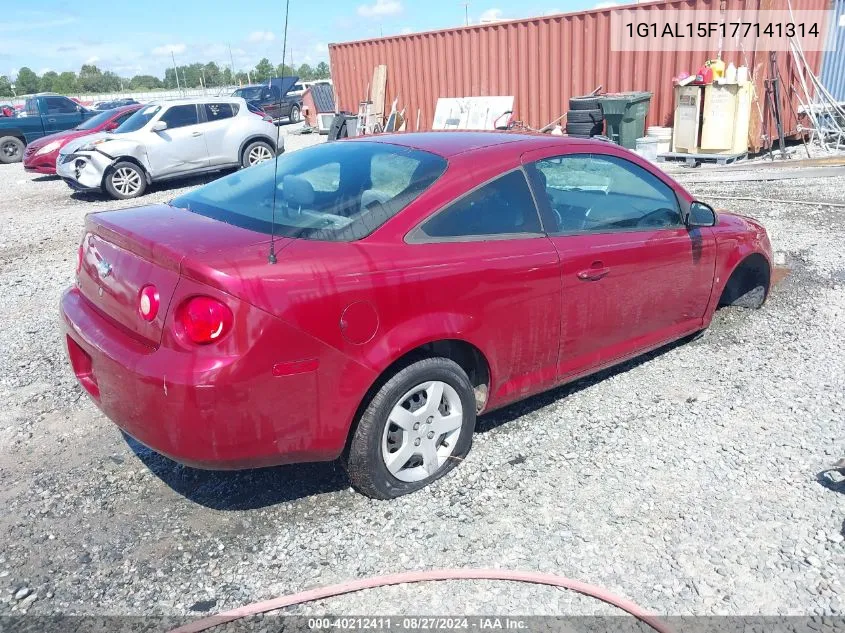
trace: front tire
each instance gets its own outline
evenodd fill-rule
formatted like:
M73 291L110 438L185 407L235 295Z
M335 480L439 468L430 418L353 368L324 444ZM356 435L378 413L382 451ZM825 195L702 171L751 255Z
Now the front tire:
M403 368L382 385L361 415L350 444L346 462L347 470L353 486L367 496L379 499L390 499L419 490L452 470L467 454L471 446L476 417L476 401L472 386L464 370L453 361L443 358L427 358Z
M241 163L243 168L250 167L272 159L274 156L272 147L267 142L261 141L256 141L251 143L244 149Z
M146 179L146 175L140 167L133 163L126 161L116 163L109 171L104 180L105 188L108 194L116 199L131 199L142 195L145 191L147 184Z
M15 163L21 161L23 156L25 145L19 138L11 136L0 137L0 163L7 164Z

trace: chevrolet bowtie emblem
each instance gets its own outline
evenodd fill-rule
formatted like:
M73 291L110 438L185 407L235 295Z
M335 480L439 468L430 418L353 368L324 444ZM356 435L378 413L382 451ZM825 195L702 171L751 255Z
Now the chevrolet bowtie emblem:
M100 260L97 265L98 275L103 279L107 278L112 272L112 266L105 260Z

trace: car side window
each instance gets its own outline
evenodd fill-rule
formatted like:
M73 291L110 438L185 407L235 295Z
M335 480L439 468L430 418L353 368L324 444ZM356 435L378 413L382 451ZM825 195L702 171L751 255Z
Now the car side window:
M517 234L534 234L542 232L538 213L522 170L514 170L474 190L425 222L419 229L427 236L434 238L476 237Z
M545 199L540 201L544 207L548 233L603 233L619 231L648 230L679 227L682 223L678 201L673 189L658 177L632 162L616 156L593 154L574 154L540 160L532 165L538 188L544 190Z
M47 113L48 115L61 114L72 114L77 112L77 105L71 100L61 97L44 97Z
M182 105L172 106L162 115L160 120L167 123L168 129L173 129L198 124L197 108L196 105Z
M233 117L236 111L233 111L233 106L228 103L208 103L204 105L206 118L208 122L212 122L222 120Z

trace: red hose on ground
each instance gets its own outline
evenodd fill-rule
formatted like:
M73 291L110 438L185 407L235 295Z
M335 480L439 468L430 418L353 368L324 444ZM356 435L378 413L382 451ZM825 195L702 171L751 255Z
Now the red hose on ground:
M669 625L627 600L616 596L599 587L547 573L493 569L446 569L438 570L406 572L351 581L298 593L248 605L199 620L174 629L169 633L197 633L231 621L299 604L328 598L368 589L401 584L432 581L461 580L495 580L521 582L565 588L610 604L630 614L660 633L675 633Z

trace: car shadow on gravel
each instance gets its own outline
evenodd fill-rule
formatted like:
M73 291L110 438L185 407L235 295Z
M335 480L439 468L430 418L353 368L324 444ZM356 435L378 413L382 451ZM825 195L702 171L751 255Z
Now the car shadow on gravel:
M138 206L156 203L145 203L145 197L151 193L162 192L173 190L178 190L202 186L220 178L230 174L238 170L232 169L228 169L201 175L157 182L155 182L149 186L143 195L134 199ZM104 192L96 191L75 191L70 194L72 199L82 202L104 201L113 200L110 196Z
M523 416L534 412L570 395L592 386L618 374L622 374L673 350L678 347L692 342L699 338L702 333L697 333L674 342L628 361L573 382L516 403L478 418L476 425L476 433L485 433L496 429Z
M207 471L184 466L146 447L124 433L124 438L130 448L153 473L173 490L191 501L212 509L230 511L253 510L314 495L342 490L349 487L349 481L344 470L338 462L301 464L239 471ZM479 418L476 427L476 432L487 432L615 375L626 372L697 338L693 335L627 362L548 392L543 393Z
M319 494L338 491L349 487L349 481L342 467L337 462L302 464L238 471L209 471L187 467L159 454L124 433L124 438L130 448L149 469L155 475L174 491L193 502L212 509L227 511L254 510Z
M57 175L43 175L32 178L32 182L50 182L60 180L60 177Z

